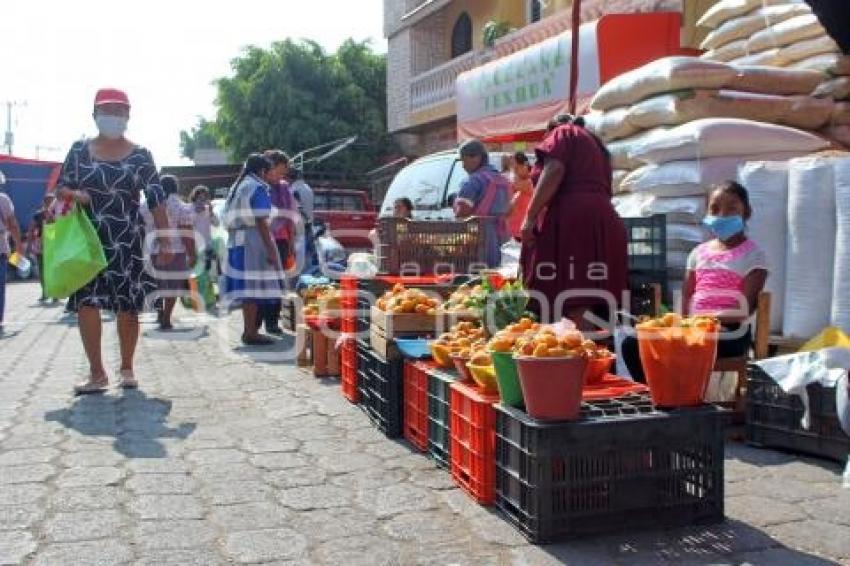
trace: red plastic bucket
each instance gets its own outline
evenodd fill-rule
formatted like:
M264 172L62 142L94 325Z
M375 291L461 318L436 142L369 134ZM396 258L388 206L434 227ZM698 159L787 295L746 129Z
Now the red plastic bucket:
M610 373L614 359L613 357L606 357L604 358L597 358L589 359L585 372L585 385L596 385L602 382L605 376Z
M578 417L580 410L587 360L583 358L540 358L523 356L515 357L527 413L533 418L541 420L574 420Z

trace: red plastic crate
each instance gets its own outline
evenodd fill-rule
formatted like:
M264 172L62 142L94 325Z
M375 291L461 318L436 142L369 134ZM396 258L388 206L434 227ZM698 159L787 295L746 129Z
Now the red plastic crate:
M478 386L456 382L451 385L450 404L451 474L456 483L482 505L494 504L495 494L495 431L496 415L493 405L499 402L499 394L485 394Z
M424 452L428 450L428 372L437 365L432 362L420 362L406 361L404 369L404 388L403 433L405 438L419 451Z
M358 387L357 360L356 341L353 339L344 340L341 350L340 362L341 378L341 385L343 396L351 402L356 404L360 402L360 397Z

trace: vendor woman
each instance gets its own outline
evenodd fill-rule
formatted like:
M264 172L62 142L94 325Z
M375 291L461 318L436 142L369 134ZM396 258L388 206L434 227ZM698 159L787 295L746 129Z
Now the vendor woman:
M485 231L486 245L486 262L489 267L499 267L501 260L501 246L509 237L507 220L510 204L510 182L490 165L488 151L481 141L472 139L462 144L459 151L463 167L470 177L462 184L453 205L456 217L462 219L474 216L487 218Z
M521 231L523 246L521 261L525 286L537 294L537 308L544 322L557 321L564 317L570 318L579 328L589 329L585 314L590 310L605 310L606 303L619 304L627 287L627 240L625 226L612 205L612 173L609 155L603 143L584 127L583 119L560 115L551 125L553 129L537 147L534 178L536 185Z

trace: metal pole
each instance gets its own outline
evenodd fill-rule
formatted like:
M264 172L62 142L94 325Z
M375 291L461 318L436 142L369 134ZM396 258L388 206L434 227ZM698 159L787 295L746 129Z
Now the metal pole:
M569 109L571 114L575 115L577 108L577 95L579 72L579 58L581 15L581 0L573 0L572 11L572 20L571 24L572 28L571 44L570 79L570 90Z
M11 127L11 123L12 109L13 104L11 101L7 101L7 127L5 135L5 143L7 147L7 154L10 155L12 154L13 142L13 135Z

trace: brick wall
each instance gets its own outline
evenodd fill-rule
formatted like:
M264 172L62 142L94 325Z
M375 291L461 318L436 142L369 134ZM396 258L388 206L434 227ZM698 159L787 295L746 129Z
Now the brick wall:
M404 29L388 39L387 70L387 88L388 128L390 132L397 131L409 126L410 108L410 82L413 76L412 71L412 34L410 29Z

